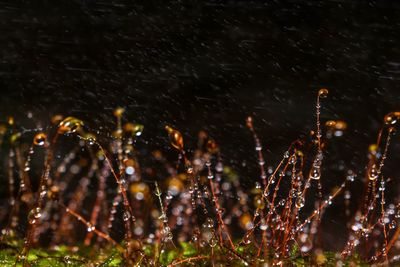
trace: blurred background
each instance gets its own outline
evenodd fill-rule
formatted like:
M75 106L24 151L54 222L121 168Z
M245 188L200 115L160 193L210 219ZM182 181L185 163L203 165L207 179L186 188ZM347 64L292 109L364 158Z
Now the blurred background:
M0 2L0 121L12 114L18 123L28 129L48 125L51 116L58 113L79 117L105 140L114 127L113 109L118 106L126 108L124 120L144 124L145 128L138 145L143 155L156 148L171 154L171 159L176 159L176 153L170 149L164 125L169 124L183 132L188 149L195 146L198 131L204 129L220 144L224 162L232 166L240 173L243 183L252 184L259 179L253 140L244 123L248 115L253 116L256 128L263 143L267 165L274 166L292 141L300 136L306 136L315 126L315 101L318 88L329 88L330 95L322 103L322 120L339 119L348 122L348 128L342 137L332 138L327 153L326 173L323 181L326 191L343 181L345 172L350 168L361 176L365 173L368 147L375 139L385 114L400 109L400 1L352 1L336 0L314 1L293 0L279 1L82 1L29 1L5 0ZM400 173L398 166L400 141L396 135L385 171L395 181ZM345 229L339 201L328 213L327 228L332 229ZM355 184L355 197L362 186L361 177ZM397 193L398 183L392 182L392 195Z

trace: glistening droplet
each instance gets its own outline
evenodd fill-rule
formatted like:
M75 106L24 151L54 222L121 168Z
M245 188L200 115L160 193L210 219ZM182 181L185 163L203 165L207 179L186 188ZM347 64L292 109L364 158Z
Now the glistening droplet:
M324 88L320 89L318 92L318 96L321 98L325 98L327 97L329 93L328 89Z
M84 122L74 117L68 117L59 123L58 128L58 132L62 134L74 133L82 127L84 126Z
M178 150L181 151L183 150L183 138L180 132L167 125L166 124L165 128L168 133L170 141L172 146Z
M34 140L33 141L34 145L40 146L44 146L46 143L47 138L46 134L43 133L39 133L34 136Z

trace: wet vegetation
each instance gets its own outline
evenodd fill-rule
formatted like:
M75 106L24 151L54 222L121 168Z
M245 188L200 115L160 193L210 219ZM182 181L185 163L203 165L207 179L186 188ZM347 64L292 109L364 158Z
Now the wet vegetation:
M368 147L368 164L357 170L348 170L337 185L326 189L323 182L328 149L333 139L340 138L347 129L345 120L320 120L320 112L324 101L329 101L327 89L321 89L316 93L315 126L307 136L295 140L284 149L280 161L274 166L266 164L263 145L256 128L257 118L249 117L243 122L254 139L254 154L248 157L257 161L259 175L250 181L251 186L244 185L238 172L221 155L222 146L204 131L199 131L196 149L190 150L185 147L185 137L171 125L165 125L165 138L169 138L170 149L176 151L176 159L171 161L160 149L151 152L151 165L142 166L137 142L145 128L140 122L127 122L123 120L124 108L114 109L115 129L106 137L98 138L98 133L78 118L54 114L48 126L26 129L10 116L0 127L1 160L3 205L0 214L1 223L0 262L5 266L224 266L228 263L233 266L286 266L322 265L343 266L349 264L393 264L398 261L400 203L386 195L391 170L385 169L385 163L390 160L391 142L397 142L396 131L400 118L400 112L391 112L384 117L376 141ZM329 230L320 227L326 211L338 198L342 198L347 217L347 242L341 251L324 251L320 241ZM351 186L355 180L362 181L364 189L362 198L352 199ZM357 203L355 211L350 208L350 202Z

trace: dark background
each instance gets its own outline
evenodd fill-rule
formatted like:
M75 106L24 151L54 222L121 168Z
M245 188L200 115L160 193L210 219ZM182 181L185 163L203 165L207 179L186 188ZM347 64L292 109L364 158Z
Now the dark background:
M241 173L243 180L252 183L258 179L252 137L243 125L247 115L254 115L257 129L266 149L267 165L274 165L292 140L314 128L316 91L323 86L330 90L330 96L323 101L322 120L343 119L350 125L344 137L332 140L332 149L328 150L331 161L326 169L350 168L363 175L368 145L374 141L385 114L400 109L400 1L296 1L20 1L0 2L0 121L13 114L20 124L44 126L49 124L49 118L56 113L81 117L91 129L96 130L105 138L113 126L112 110L119 105L126 108L124 119L144 124L145 130L141 139L141 149L156 148L170 151L166 134L162 127L167 123L181 130L189 147L193 146L198 130L205 129L220 143L225 162L233 166ZM387 167L388 175L397 176L398 151L400 143L396 136ZM329 188L340 183L345 178L333 171L327 173L324 181ZM33 124L26 117L28 110L34 113ZM335 225L339 221L333 213L331 221Z

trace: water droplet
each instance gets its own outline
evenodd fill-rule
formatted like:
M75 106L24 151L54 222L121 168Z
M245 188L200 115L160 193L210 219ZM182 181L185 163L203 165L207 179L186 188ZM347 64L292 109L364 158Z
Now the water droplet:
M180 132L167 125L166 124L165 128L169 136L170 141L172 146L178 150L181 151L183 151L183 138Z
M378 171L375 164L370 168L370 169L368 173L368 176L369 180L373 181L373 180L377 179L379 175L378 172Z
M243 213L239 218L239 223L242 228L246 230L252 229L253 225L252 219L249 213Z
M287 151L284 153L284 157L285 159L289 158L290 154L289 155L289 151Z
M86 224L87 228L87 232L91 232L95 230L95 226L94 226L89 222Z
M303 206L304 208L305 202L305 201L304 197L301 196L297 199L296 204L296 208L301 209Z
M115 109L113 113L114 116L118 118L122 117L122 116L125 111L125 109L121 107L119 107Z
M124 211L123 215L123 219L125 222L129 220L131 217L131 215L129 211Z
M46 134L43 133L39 133L34 136L34 140L33 141L34 145L40 146L44 146L46 143L47 138Z
M86 133L83 137L83 138L88 145L90 145L90 146L95 144L96 142L96 137L95 135L90 133Z
M133 136L141 136L144 129L144 126L142 124L126 123L123 127L124 131L131 134Z
M207 218L205 222L204 222L202 226L204 227L202 228L212 228L214 227L214 223L213 219L209 217L210 218Z
M324 88L320 89L318 92L318 96L321 98L325 98L327 97L329 93L328 89Z
M312 179L317 180L319 180L321 176L321 171L320 167L318 167L312 166L311 168L309 177Z
M387 125L393 125L397 123L400 119L400 112L391 112L386 115L385 115L384 119L384 123Z
M162 231L163 241L166 242L171 241L173 239L173 235L169 226L167 225L165 225Z
M83 121L80 120L74 117L67 117L59 123L58 128L58 132L62 134L74 133L75 132L85 125L84 124Z
M29 224L36 224L41 217L42 216L41 209L40 207L35 207L37 208L33 208L29 213L28 216L28 220Z

